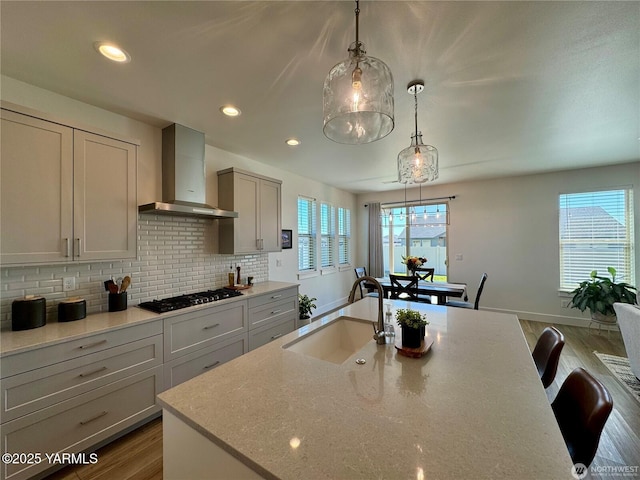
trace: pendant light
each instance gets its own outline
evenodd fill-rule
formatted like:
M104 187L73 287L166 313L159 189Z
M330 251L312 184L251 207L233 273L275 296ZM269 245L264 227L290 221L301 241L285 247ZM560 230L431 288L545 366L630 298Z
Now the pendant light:
M407 91L414 96L415 114L415 131L411 137L411 145L400 152L397 159L398 163L398 181L401 183L421 183L437 179L439 174L438 169L438 152L436 148L430 145L423 144L422 139L422 134L418 131L417 120L418 115L417 102L417 94L424 90L424 82L420 80L414 80L408 84Z
M386 64L377 58L366 56L365 46L359 39L359 0L356 0L355 18L356 22L356 40L348 48L349 58L333 67L324 81L323 101L324 121L323 132L330 140L344 144L365 144L381 139L390 133L394 127L394 102L393 93L394 89L392 73Z

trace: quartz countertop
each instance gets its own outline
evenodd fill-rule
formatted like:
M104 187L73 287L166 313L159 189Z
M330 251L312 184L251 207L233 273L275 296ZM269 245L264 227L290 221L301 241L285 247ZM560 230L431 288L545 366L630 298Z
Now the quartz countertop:
M20 331L2 330L0 334L0 357L50 345L107 331L122 328L139 323L152 321L186 313L198 309L206 308L249 299L254 296L266 294L297 286L296 284L282 282L266 281L254 285L250 288L242 291L243 295L219 301L159 314L131 305L124 311L116 312L106 312L87 315L86 319L68 322L48 322L43 326L38 328Z
M447 479L472 478L566 478L571 479L571 461L516 316L504 314L392 300L393 309L410 307L425 312L430 323L426 332L434 341L431 352L419 359L400 356L392 345L378 345L372 340L342 364L335 364L281 348L295 340L343 316L376 320L378 299L366 298L159 395L160 405L265 478L292 479L426 478ZM365 365L355 364L355 358L365 358Z

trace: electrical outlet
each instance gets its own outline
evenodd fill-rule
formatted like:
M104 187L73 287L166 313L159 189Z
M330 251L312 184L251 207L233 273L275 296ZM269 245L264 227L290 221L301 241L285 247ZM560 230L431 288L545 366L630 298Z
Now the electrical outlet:
M72 291L76 289L76 286L75 277L66 277L64 278L63 279L63 291Z

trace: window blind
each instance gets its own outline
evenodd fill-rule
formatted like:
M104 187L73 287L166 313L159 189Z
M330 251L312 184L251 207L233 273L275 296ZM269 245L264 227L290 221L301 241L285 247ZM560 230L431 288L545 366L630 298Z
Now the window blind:
M628 188L559 195L560 279L560 289L574 290L580 282L589 278L591 271L597 270L599 275L608 276L607 268L611 266L617 270L616 280L635 284L634 257L634 227L632 190Z
M334 257L335 245L335 220L334 207L325 203L321 203L320 210L320 223L321 245L320 253L321 265L322 268L330 267L335 265Z
M338 261L340 265L345 265L350 264L350 254L351 232L350 210L345 208L338 208Z
M298 267L299 271L308 271L316 269L316 203L314 199L300 196L298 198Z

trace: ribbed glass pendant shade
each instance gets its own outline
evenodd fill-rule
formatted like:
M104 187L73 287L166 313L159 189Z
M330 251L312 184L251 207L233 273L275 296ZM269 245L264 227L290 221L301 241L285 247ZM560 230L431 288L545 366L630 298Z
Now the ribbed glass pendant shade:
M421 132L417 132L411 136L411 145L403 150L398 155L398 181L403 184L412 183L423 183L427 181L432 181L438 178L439 174L438 163L438 152L436 148L430 145L423 145Z

